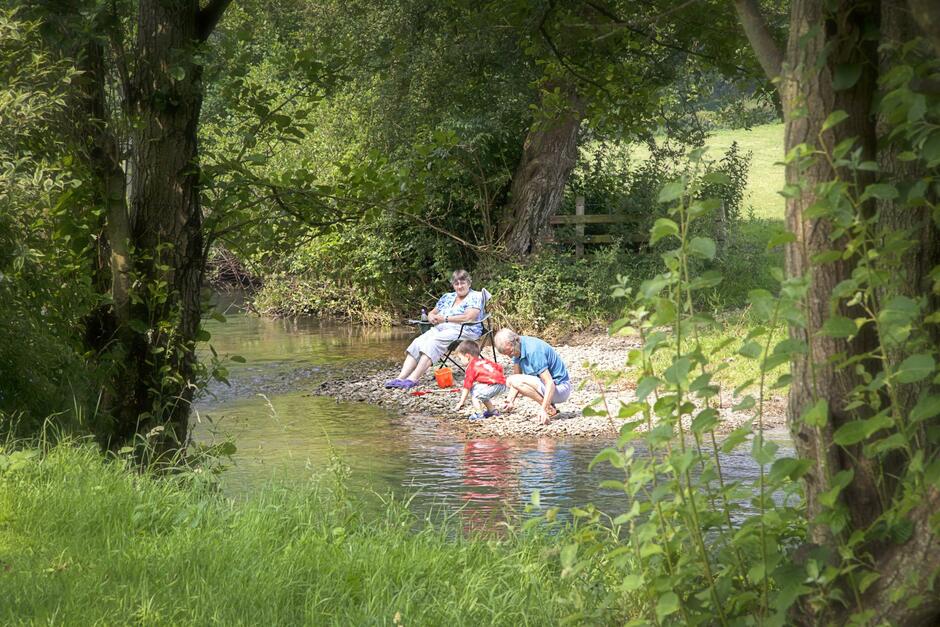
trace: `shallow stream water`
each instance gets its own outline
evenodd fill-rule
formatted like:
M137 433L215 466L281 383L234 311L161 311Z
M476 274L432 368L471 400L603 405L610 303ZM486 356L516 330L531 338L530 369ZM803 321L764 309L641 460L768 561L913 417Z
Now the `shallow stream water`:
M314 320L269 320L237 313L223 323L207 321L212 346L220 356L241 355L246 362L229 364L229 385L214 383L196 405L195 439L211 443L231 436L238 448L233 465L222 475L223 490L234 495L249 493L274 480L299 481L326 471L334 450L351 470L350 483L355 489L382 497L390 493L411 499L411 508L420 514L459 515L469 527L489 526L520 510L538 489L543 507L570 508L592 502L604 511L615 515L627 507L623 494L597 488L603 479L622 478L622 472L602 463L588 471L589 462L611 441L604 439L554 440L549 438L505 440L468 438L442 427L433 419L404 418L386 409L362 403L339 403L330 398L310 395L315 383L338 367L354 365L357 361L400 357L414 333L409 328L376 329L320 323ZM758 470L745 445L722 459L722 468L730 479L755 477ZM781 455L790 453L785 434L780 433Z

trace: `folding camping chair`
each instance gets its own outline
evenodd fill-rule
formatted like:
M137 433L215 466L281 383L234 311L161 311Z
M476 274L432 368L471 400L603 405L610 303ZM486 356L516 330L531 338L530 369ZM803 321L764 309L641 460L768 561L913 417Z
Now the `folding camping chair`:
M483 332L477 340L480 342L481 350L481 355L487 340L490 342L493 355L493 362L497 361L495 345L494 339L495 331L490 320L490 313L486 312L487 305L492 296L485 288L481 290L482 298L482 316L479 321L471 322L465 322L460 325L460 331L457 338L450 343L445 354L438 363L438 367L444 367L448 361L463 372L464 368L453 359L451 355L463 339L470 339L464 337L465 328L478 324L482 326Z

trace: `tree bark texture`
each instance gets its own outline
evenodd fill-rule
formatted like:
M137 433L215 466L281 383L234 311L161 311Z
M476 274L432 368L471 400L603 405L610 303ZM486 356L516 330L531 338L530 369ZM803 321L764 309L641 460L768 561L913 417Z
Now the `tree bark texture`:
M908 232L915 245L903 256L898 281L892 283L882 294L885 301L898 293L913 299L926 295L927 311L940 311L940 295L933 292L930 271L940 263L940 233L932 219L930 207L923 204L916 206L906 206L903 193L916 182L928 176L923 163L917 160L903 161L897 157L903 148L896 139L889 137L893 128L882 115L878 120L877 128L879 145L878 162L883 175L896 182L903 196L895 201L880 201L880 221L886 233ZM904 60L901 53L902 47L918 36L918 28L904 0L882 0L881 49L878 70L883 76ZM901 415L908 415L926 383L899 385L898 394ZM940 325L932 324L927 327L931 344L940 347ZM929 50L909 50L909 63L921 62L930 55ZM893 351L889 359L896 366L909 355L899 351ZM931 185L925 194L932 204L938 201Z
M833 310L832 293L837 284L850 277L857 260L852 258L825 264L812 264L814 254L830 249L841 250L840 242L832 239L833 227L827 220L813 218L806 213L820 197L818 185L838 178L851 182L858 174L840 177L824 157L816 157L807 168L792 160L786 168L786 182L792 186L803 184L800 192L787 200L786 223L797 239L786 250L787 276L810 278L804 306L805 325L790 325L790 338L807 343L808 353L791 361L792 378L788 408L788 421L799 456L813 463L805 479L807 514L811 523L809 539L813 544L832 547L836 541L828 525L812 525L812 521L824 510L819 496L831 487L832 476L843 470L854 470L854 479L840 495L850 517L849 529L865 529L895 502L881 503L878 490L891 495L881 481L899 470L888 461L865 456L862 446L840 447L834 443L833 433L846 422L864 417L845 410L851 392L860 381L853 368L834 365L844 359L869 352L879 341L872 324L850 340L820 336L823 323L833 314L856 317L843 303ZM778 86L784 108L786 153L805 143L812 148L831 148L846 138L855 138L865 160L879 159L889 177L917 174L903 170L890 150L876 155L878 130L874 111L879 62L875 32L885 41L907 37L910 25L900 0L817 2L813 0L795 0L791 5L790 33ZM929 488L926 498L905 515L914 528L907 542L871 542L863 548L872 566L881 576L861 599L861 606L804 607L791 617L800 624L845 623L851 613L863 608L875 612L874 624L933 624L940 615L940 600L933 589L933 579L940 565L940 556L931 523L938 503L937 491ZM935 265L935 234L924 228L924 213L881 206L888 227L912 228L921 239L908 267L911 294L929 294L924 275ZM828 400L829 418L824 428L806 426L801 417L816 399ZM766 38L754 42L763 30L752 25L745 30L764 67L773 66L773 48ZM847 88L835 89L834 84L839 68L860 68L858 79ZM840 109L848 114L847 120L822 133L822 126L828 115ZM858 192L875 179L863 176L857 180ZM743 0L736 2L743 25L754 16L742 14ZM873 374L878 367L866 362L867 370ZM876 206L862 207L862 212L876 210Z
M111 226L118 238L123 227L129 229L133 279L144 288L132 301L128 313L131 321L141 321L148 331L135 333L128 355L137 373L136 384L118 413L117 438L125 441L156 426L164 427L163 443L170 447L185 442L193 390L191 383L195 367L194 344L201 318L200 291L205 263L200 202L196 134L202 100L201 67L193 60L198 38L198 0L141 0L138 6L136 58L132 113L137 122L131 136L129 199L129 220L125 226L118 220ZM114 260L113 275L126 275L118 258Z
M502 243L507 254L516 257L526 255L531 251L547 227L549 218L556 213L561 204L565 186L578 158L578 137L583 106L573 88L567 86L564 91L569 106L551 119L534 123L527 134L521 159L512 179L508 206L502 229Z
M824 157L817 156L805 170L795 161L786 167L786 182L795 186L804 183L803 192L787 200L786 224L798 239L787 247L785 259L788 277L809 276L810 284L805 300L805 328L790 326L790 338L805 342L810 351L791 362L791 384L787 417L799 456L814 462L806 478L806 497L810 521L823 510L817 497L831 487L830 479L841 470L854 468L856 478L845 492L854 524L864 526L880 513L876 502L875 469L852 461L832 440L833 431L859 416L843 410L849 394L860 381L852 368L838 368L830 358L838 353L859 354L873 349L877 340L868 330L849 340L818 335L823 323L834 313L853 318L852 311L831 312L830 299L836 285L849 278L856 261L852 258L823 265L810 263L815 254L843 246L832 238L833 225L826 219L807 218L806 212L817 200L817 186L838 176ZM875 158L875 132L872 108L876 84L876 42L863 40L866 30L877 26L878 15L876 3L841 2L833 13L826 12L824 4L809 0L796 0L791 7L790 33L781 88L785 114L785 148L788 153L801 143L829 150L845 139L856 137L866 160ZM819 398L827 398L831 414L827 425L818 430L803 423L801 416ZM832 86L838 66L860 65L863 73L852 87L837 92ZM821 134L822 125L830 113L838 109L850 114L847 120ZM830 545L829 528L819 525L811 530L811 537L817 544ZM858 185L862 188L874 179L863 175Z

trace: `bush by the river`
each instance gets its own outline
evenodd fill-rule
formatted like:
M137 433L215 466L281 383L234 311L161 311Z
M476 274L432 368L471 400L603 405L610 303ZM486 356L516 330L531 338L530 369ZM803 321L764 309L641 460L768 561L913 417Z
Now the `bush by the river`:
M635 146L599 145L586 149L568 187L560 213L573 213L575 195L585 195L588 213L609 213L630 219L627 224L586 226L586 234L605 233L615 236L613 245L589 248L584 258L575 258L572 245L548 245L522 262L503 259L486 247L485 229L474 223L452 223L446 214L432 216L451 233L430 229L408 216L385 213L370 221L345 226L306 242L270 264L256 268L266 279L254 302L258 311L266 315L331 317L372 324L416 317L422 306L432 306L441 292L449 291L448 275L455 266L471 269L475 288L485 287L496 297L492 306L500 324L510 324L520 330L552 336L606 324L619 316L620 303L611 297L611 286L621 283L618 276L626 276L634 286L656 274L664 248L645 246L653 220L660 212L658 192L667 182L683 177L703 181L702 195L721 200L721 218L704 222L700 234L714 238L719 248L714 268L736 280L702 296L704 305L714 310L744 307L748 290L774 286L768 267L780 263L777 255L768 255L765 245L773 232L766 221L754 219L749 210L749 175L753 168L763 177L765 162L772 158L750 136L760 137L757 131L719 134L714 140L722 147L693 171L686 144L667 138ZM574 233L574 227L555 227L560 240ZM450 234L482 246L477 249L461 246Z

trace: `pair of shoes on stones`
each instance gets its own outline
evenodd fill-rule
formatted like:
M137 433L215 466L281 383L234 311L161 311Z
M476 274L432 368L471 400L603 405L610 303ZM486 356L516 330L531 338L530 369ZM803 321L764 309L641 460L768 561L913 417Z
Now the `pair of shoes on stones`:
M383 386L388 389L410 389L418 385L418 383L409 379L394 379L387 381Z

